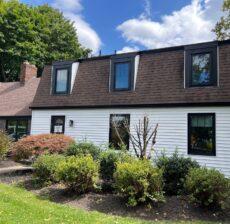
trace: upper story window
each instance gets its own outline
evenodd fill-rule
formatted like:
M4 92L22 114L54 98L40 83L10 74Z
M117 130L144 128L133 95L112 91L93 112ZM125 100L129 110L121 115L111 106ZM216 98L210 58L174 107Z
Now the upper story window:
M215 155L215 114L211 113L203 114L204 113L200 113L196 114L188 114L188 154L205 155Z
M216 86L217 84L217 45L212 43L210 47L210 44L186 47L186 62L185 66L186 70L186 86L189 87L210 86Z
M134 57L118 57L119 56L112 58L111 69L111 75L112 73L111 82L111 86L114 91L126 91L131 90L133 89L134 73Z
M71 64L64 64L62 65L59 61L59 64L54 64L53 69L53 93L56 94L68 94L70 93L71 85Z

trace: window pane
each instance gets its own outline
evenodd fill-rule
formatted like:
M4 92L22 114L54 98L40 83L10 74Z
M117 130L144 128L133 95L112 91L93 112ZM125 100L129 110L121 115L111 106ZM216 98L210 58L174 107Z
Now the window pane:
M213 115L191 115L190 126L189 125L190 131L190 137L189 135L190 141L190 148L194 153L198 154L201 152L205 154L212 154L212 153L214 149L214 136L215 136L213 124Z
M129 75L130 63L128 62L126 63L116 63L115 66L115 88L118 89L125 89L129 88Z
M12 139L17 139L17 129L16 131L17 125L17 120L9 120L7 121L7 125L6 129L8 130L6 130L9 135Z
M125 126L128 125L129 127L129 115L113 115L111 116L110 125L110 143L115 149L119 149L121 145L121 141L119 137L120 136L122 140L126 146L127 150L129 147L129 136L126 130ZM119 135L118 134L119 132Z
M56 92L65 92L67 91L68 77L68 71L67 69L63 70L65 69L61 70L57 70L56 85Z
M208 53L204 54L200 54L194 55L192 57L192 85L206 85L210 84L211 80L211 76L210 61L210 54Z
M65 117L63 116L52 116L51 121L51 133L62 134L64 133L65 121Z
M27 122L28 124L27 120L18 120L17 136L18 139L23 137L27 135Z

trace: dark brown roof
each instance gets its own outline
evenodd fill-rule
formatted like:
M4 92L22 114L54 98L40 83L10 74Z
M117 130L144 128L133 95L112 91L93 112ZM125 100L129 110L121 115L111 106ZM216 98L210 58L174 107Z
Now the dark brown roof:
M230 103L230 41L225 42L219 42L219 86L184 88L184 47L174 47L165 49L137 52L140 56L140 61L137 76L135 91L111 92L109 90L110 62L110 56L106 56L89 59L81 60L75 81L72 93L66 96L56 96L51 94L51 66L46 67L32 106L34 108L54 108L89 107L144 106L151 106L174 105L212 104Z
M39 84L40 78L32 78L28 81L24 83L26 84L23 85L19 82L8 82L4 83L0 82L0 117L9 116L31 116L31 111L30 107L36 92L37 88Z

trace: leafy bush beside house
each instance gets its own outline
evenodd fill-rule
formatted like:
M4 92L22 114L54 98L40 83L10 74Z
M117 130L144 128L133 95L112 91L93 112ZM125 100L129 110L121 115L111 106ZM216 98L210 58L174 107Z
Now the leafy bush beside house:
M46 153L53 154L57 153L58 154L63 154L67 149L70 145L74 143L74 141L71 137L59 134L42 134L40 135L36 135L28 136L19 140L19 141L14 144L12 153L14 160L18 161L24 159L28 159L33 158Z
M0 160L4 158L8 151L9 151L11 143L10 138L2 131L0 131Z
M190 197L191 202L195 203L201 206L207 206L205 207L213 206L217 206L222 208L226 208L227 205L229 209L230 207L229 202L230 204L230 180L226 178L225 177L225 176L218 171L214 169L209 169L205 167L201 167L203 168L194 168L190 170L188 174L186 179L185 186L186 190Z
M116 171L114 174L115 184L117 192L127 198L127 204L130 206L135 206L140 203L151 201L155 202L164 201L163 190L163 184L162 171L158 168L153 167L150 161L144 159L144 160L133 159L128 162L118 162Z
M46 154L48 155L42 155L37 158L33 165L34 169L34 176L42 183L56 182L57 180L55 176L55 173L58 166L60 162L65 160L65 156L56 154L50 155Z
M88 156L81 156L77 157L73 156L68 158L64 161L60 162L57 168L56 173L56 177L70 189L78 193L84 193L92 189L95 185L97 183L99 174L98 175L99 168L98 163L94 161L91 155L86 155Z
M75 143L70 145L67 150L66 155L69 156L81 156L90 154L93 158L94 160L98 160L100 155L101 151L99 147L90 142L78 142L80 143Z
M125 151L119 151L111 149L108 150L103 152L102 152L100 156L100 175L103 180L109 181L113 181L113 177L114 173L116 170L116 164L119 162L124 162L129 160L133 158Z
M199 164L195 161L190 158L185 158L181 156L180 157L176 151L171 157L167 157L163 155L157 159L156 163L157 167L162 169L163 171L164 187L165 192L169 195L178 195L184 192L184 185L186 177L186 176L191 168L198 168Z

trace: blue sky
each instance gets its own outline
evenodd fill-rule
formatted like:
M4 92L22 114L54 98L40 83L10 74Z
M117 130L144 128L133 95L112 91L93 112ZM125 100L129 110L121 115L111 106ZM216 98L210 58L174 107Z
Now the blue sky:
M37 5L47 3L63 12L65 16L74 21L81 44L93 50L93 54L98 54L98 50L102 50L102 54L108 54L113 53L115 49L120 52L124 52L136 50L156 48L207 41L215 39L215 35L211 31L215 24L222 14L221 10L222 0L131 0L20 0L25 3Z

